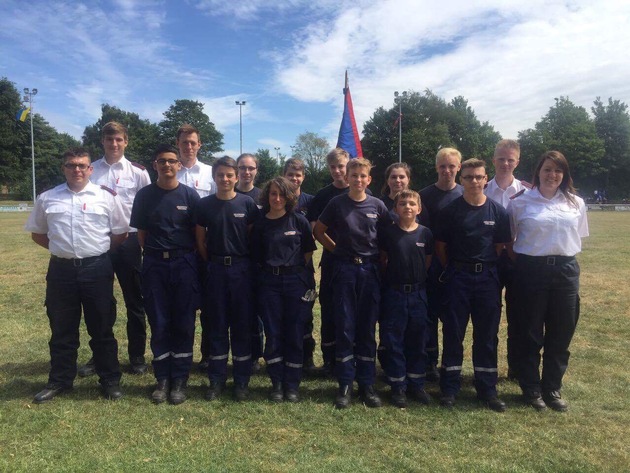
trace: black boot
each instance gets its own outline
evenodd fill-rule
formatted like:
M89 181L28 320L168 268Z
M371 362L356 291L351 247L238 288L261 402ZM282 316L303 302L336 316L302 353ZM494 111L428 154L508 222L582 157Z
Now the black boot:
M351 402L352 392L352 387L349 385L340 385L338 393L335 400L335 407L338 409L343 409L348 408Z
M162 379L158 381L156 387L151 396L152 400L155 404L159 404L164 402L167 400L169 391L169 379Z

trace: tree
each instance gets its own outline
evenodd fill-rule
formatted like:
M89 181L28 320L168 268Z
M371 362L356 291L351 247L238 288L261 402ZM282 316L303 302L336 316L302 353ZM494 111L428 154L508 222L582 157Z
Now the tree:
M604 170L599 183L599 189L605 189L610 197L616 195L627 197L628 193L627 184L630 173L630 117L628 113L628 106L623 102L609 98L607 106L597 97L591 110L594 116L594 121L598 136L604 143L604 154L601 163Z
M27 121L23 123L16 120L16 114L22 106L21 98L20 94L14 84L4 77L0 81L0 184L8 186L10 188L25 178L25 170L21 168L21 156L24 149L24 145L28 142L30 147L30 125Z
M521 147L521 167L533 171L541 154L549 150L557 150L564 154L570 164L572 177L577 187L583 187L585 191L597 188L597 181L605 170L602 166L602 159L604 155L604 141L598 137L594 122L589 116L585 108L577 106L566 97L555 98L555 104L541 120L535 124L534 129L530 129L519 132L519 140Z
M176 102L163 114L165 118L159 123L160 137L163 142L167 142L175 144L177 131L180 126L187 123L197 128L200 132L200 137L202 145L197 157L204 161L210 162L213 153L223 151L223 134L216 130L214 125L203 111L204 105L196 101L184 99L174 101Z
M330 182L330 178L326 162L326 156L331 149L331 146L326 139L312 132L307 131L299 135L296 139L295 143L292 147L292 153L293 157L301 159L305 164L305 180L302 186L302 191L313 194Z
M278 164L275 158L272 157L269 149L258 149L255 155L258 159L258 170L256 180L256 185L259 187L263 186L265 182L279 175L280 171Z

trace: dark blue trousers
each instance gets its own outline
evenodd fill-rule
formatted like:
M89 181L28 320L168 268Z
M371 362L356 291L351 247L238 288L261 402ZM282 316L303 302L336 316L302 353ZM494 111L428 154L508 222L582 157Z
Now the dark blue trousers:
M498 263L498 272L501 289L505 287L505 301L507 332L507 360L509 369L517 374L521 357L518 351L517 332L517 322L514 315L516 303L515 300L515 292L516 288L514 287L515 267L514 263L509 257L505 249L501 254Z
M197 258L193 251L185 255L164 259L159 256L145 253L142 270L142 283L144 303L151 330L150 344L153 355L152 365L156 379L187 379L192 363L196 309L199 304L199 295L200 291L198 275Z
M545 392L560 390L562 386L562 379L567 368L570 354L569 348L579 317L580 308L579 291L579 281L580 269L575 257L531 257L519 254L516 264L515 286L517 290L517 314L520 347L522 355L519 378L522 390ZM540 371L541 348L544 352L542 358L542 378Z
M447 309L443 317L443 349L440 385L442 393L446 395L454 395L459 392L461 385L461 374L463 359L463 343L469 318L473 326L473 337L472 358L474 370L474 384L479 397L488 398L496 395L498 330L499 326L501 305L500 298L500 289L496 266L477 273L457 270L451 266L447 271L447 289L450 296L447 303Z
M286 274L274 275L265 271L261 271L258 289L258 303L259 311L264 323L266 340L264 354L268 373L273 383L282 383L285 388L297 389L301 381L303 362L303 346L304 328L310 312L310 303L301 299L308 289L306 274Z
M446 302L449 296L446 290L446 285L438 280L443 270L442 266L438 258L434 257L429 268L427 276L428 321L427 332L427 343L426 347L427 355L427 367L438 365L439 355L439 320L441 320L443 315L446 310Z
M251 374L251 346L255 304L252 287L252 263L248 260L241 260L228 266L218 263L208 262L202 305L208 316L210 334L209 361L208 373L210 381L222 383L227 379L227 364L231 345L234 382L241 384L248 384Z
M418 289L406 293L398 289L386 288L382 292L380 327L380 341L387 355L383 360L385 373L392 388L409 386L415 389L423 389L426 375L426 346L428 319L427 311L427 298L425 289Z
M116 315L116 304L113 294L113 280L114 276L111 261L107 253L101 256L80 261L51 258L46 279L46 305L51 331L51 336L49 344L51 360L49 383L71 387L77 372L77 353L80 343L79 328L82 310L90 339L89 343L93 353L95 368L100 381L104 385L119 381L121 377L118 360L118 346L113 331Z
M333 299L333 288L332 284L333 270L333 258L331 254L323 249L320 265L321 270L320 281L319 299L321 312L321 347L323 360L324 364L334 365L335 361L336 343L335 316L335 311Z
M376 352L375 329L379 311L380 295L379 278L376 265L372 263L356 264L342 260L335 260L332 282L333 290L333 303L335 311L336 335L336 353L335 368L339 385L352 385L355 378L360 386L366 386L375 384L375 360Z

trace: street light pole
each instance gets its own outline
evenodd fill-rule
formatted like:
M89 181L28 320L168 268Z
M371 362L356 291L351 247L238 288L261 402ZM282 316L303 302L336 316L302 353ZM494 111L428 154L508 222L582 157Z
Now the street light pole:
M398 119L399 129L399 163L402 162L402 112L401 108L402 104L402 100L407 97L407 91L403 91L400 95L398 91L394 92L395 101L399 106L399 115Z
M274 147L274 148L276 152L276 156L278 164L279 162L279 153L280 147Z
M25 97L24 98L26 102L26 99L29 103L30 126L31 142L32 166L32 182L33 204L35 204L36 200L36 193L35 170L35 164L34 141L33 116L33 96L38 94L38 89L35 88L31 90L28 88L24 88Z
M235 101L235 105L239 106L239 114L240 134L240 154L244 153L243 152L242 139L243 134L242 133L242 108L245 104L246 106L246 101Z

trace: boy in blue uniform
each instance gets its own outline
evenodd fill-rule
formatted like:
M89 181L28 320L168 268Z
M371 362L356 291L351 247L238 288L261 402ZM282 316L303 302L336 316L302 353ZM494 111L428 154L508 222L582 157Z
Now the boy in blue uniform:
M333 257L333 271L331 280L333 305L336 328L336 351L335 368L340 388L334 405L340 409L348 407L351 401L352 387L355 377L359 385L360 398L369 407L381 407L381 401L374 388L375 378L375 359L376 351L375 330L380 300L379 276L376 262L378 258L377 225L391 222L387 209L381 200L366 194L366 190L371 181L370 173L371 163L362 157L349 161L345 179L349 186L349 193L333 198L318 219L313 231L316 238ZM335 240L331 239L331 234L335 234Z
M426 405L430 402L430 397L424 390L425 373L427 364L426 341L428 320L425 284L433 250L433 238L430 229L417 223L416 219L421 210L420 196L417 192L410 190L403 190L394 197L393 210L398 218L397 224L384 227L379 234L379 244L381 252L381 265L384 271L380 326L381 344L387 354L382 360L384 370L392 390L391 401L396 406L404 409L407 405L407 395Z
M498 398L496 389L497 379L497 356L498 332L501 308L500 299L501 295L497 271L498 254L512 239L506 210L499 204L485 196L483 192L487 179L484 160L470 159L462 163L461 180L464 190L463 195L455 200L442 211L436 234L436 253L445 269L440 279L446 281L446 289L449 295L443 319L443 346L442 367L440 375L441 404L449 408L454 406L455 396L460 391L463 356L463 342L469 317L473 325L473 342L472 353L474 369L474 383L478 398L494 411L503 412L506 408L505 403Z
M178 149L170 145L162 145L156 150L153 165L158 174L158 181L141 189L136 196L131 213L131 225L138 229L138 239L144 255L142 270L142 290L145 309L151 328L151 347L153 354L153 369L158 384L152 395L153 402L162 403L168 398L172 404L182 404L186 399L185 389L191 367L194 338L195 312L199 302L199 282L197 268L197 258L195 254L194 215L195 207L200 198L194 189L179 183L177 173L181 167Z
M250 228L259 215L259 211L252 198L235 192L235 186L238 180L238 171L236 163L232 158L226 156L219 159L213 167L213 177L217 185L217 193L201 199L197 207L196 218L196 231L197 249L203 260L207 262L207 277L204 285L203 310L207 311L210 327L209 365L208 370L210 386L205 398L212 401L219 396L225 387L227 376L227 364L231 342L234 383L234 398L239 401L247 399L252 366L251 353L251 338L254 316L252 273L248 236Z

